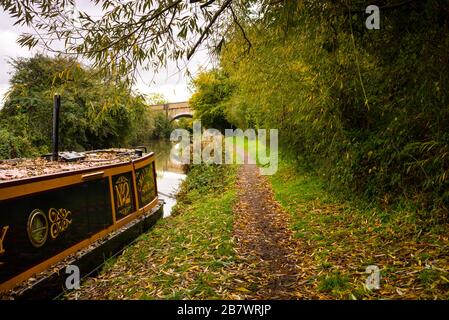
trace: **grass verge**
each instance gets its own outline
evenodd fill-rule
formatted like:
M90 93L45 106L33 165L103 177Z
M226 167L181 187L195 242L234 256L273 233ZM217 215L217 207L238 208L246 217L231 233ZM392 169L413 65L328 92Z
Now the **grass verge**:
M159 221L151 231L143 235L119 257L114 261L107 263L99 276L85 282L78 291L70 296L85 299L225 299L229 294L227 285L232 275L227 269L227 265L232 265L235 259L232 241L232 228L233 218L232 209L236 195L233 187L237 168L231 166L201 165L192 167L178 195L178 202L173 211L173 216Z
M297 169L295 165L281 160L278 172L270 178L275 194L275 198L293 216L291 227L296 238L309 248L309 254L303 259L313 259L315 267L304 271L312 279L311 284L315 288L319 298L330 299L449 299L449 247L448 238L449 234L447 225L440 225L436 228L426 228L420 222L420 213L405 208L388 211L371 207L367 208L337 199L327 187L325 181L316 176ZM367 277L366 268L372 264L380 268L380 290L368 290L365 285Z

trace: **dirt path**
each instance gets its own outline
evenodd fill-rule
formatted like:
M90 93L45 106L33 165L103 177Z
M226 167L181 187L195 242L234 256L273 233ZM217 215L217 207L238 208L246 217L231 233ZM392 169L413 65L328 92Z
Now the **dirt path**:
M248 291L244 298L265 299L297 299L302 297L301 288L303 287L300 262L298 260L300 249L297 242L292 238L292 234L288 227L289 223L289 216L274 199L272 189L266 178L260 175L257 165L246 164L241 166L238 177L238 201L234 210L234 232L239 258L249 262L242 271L246 280L243 284Z

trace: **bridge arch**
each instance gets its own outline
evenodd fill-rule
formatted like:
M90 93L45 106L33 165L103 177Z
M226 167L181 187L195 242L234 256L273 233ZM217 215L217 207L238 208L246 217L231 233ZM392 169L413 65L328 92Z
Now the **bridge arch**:
M171 122L178 119L183 118L193 118L193 113L189 112L184 112L186 113L181 113L177 114L174 116L170 118L170 122Z

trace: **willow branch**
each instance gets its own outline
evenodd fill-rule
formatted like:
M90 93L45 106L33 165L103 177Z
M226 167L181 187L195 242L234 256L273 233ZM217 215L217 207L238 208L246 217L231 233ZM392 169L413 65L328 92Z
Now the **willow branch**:
M246 52L249 53L252 47L252 43L251 42L248 38L246 34L244 29L239 22L235 13L232 6L231 5L230 10L232 14L233 18L234 21L241 31L244 38L248 45Z
M223 11L231 4L232 0L227 0L218 10L214 15L209 23L203 32L202 32L200 37L193 47L188 53L187 55L187 59L189 60L195 52L198 47L202 42L204 38L209 32L211 28L214 24Z

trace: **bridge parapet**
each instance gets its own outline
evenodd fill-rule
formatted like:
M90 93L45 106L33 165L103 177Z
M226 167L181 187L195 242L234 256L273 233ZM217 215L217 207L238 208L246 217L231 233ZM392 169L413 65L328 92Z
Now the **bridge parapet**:
M182 117L193 117L194 112L189 106L187 101L185 102L179 102L162 104L152 105L148 106L154 111L159 112L164 112L166 116L170 121L181 118Z

